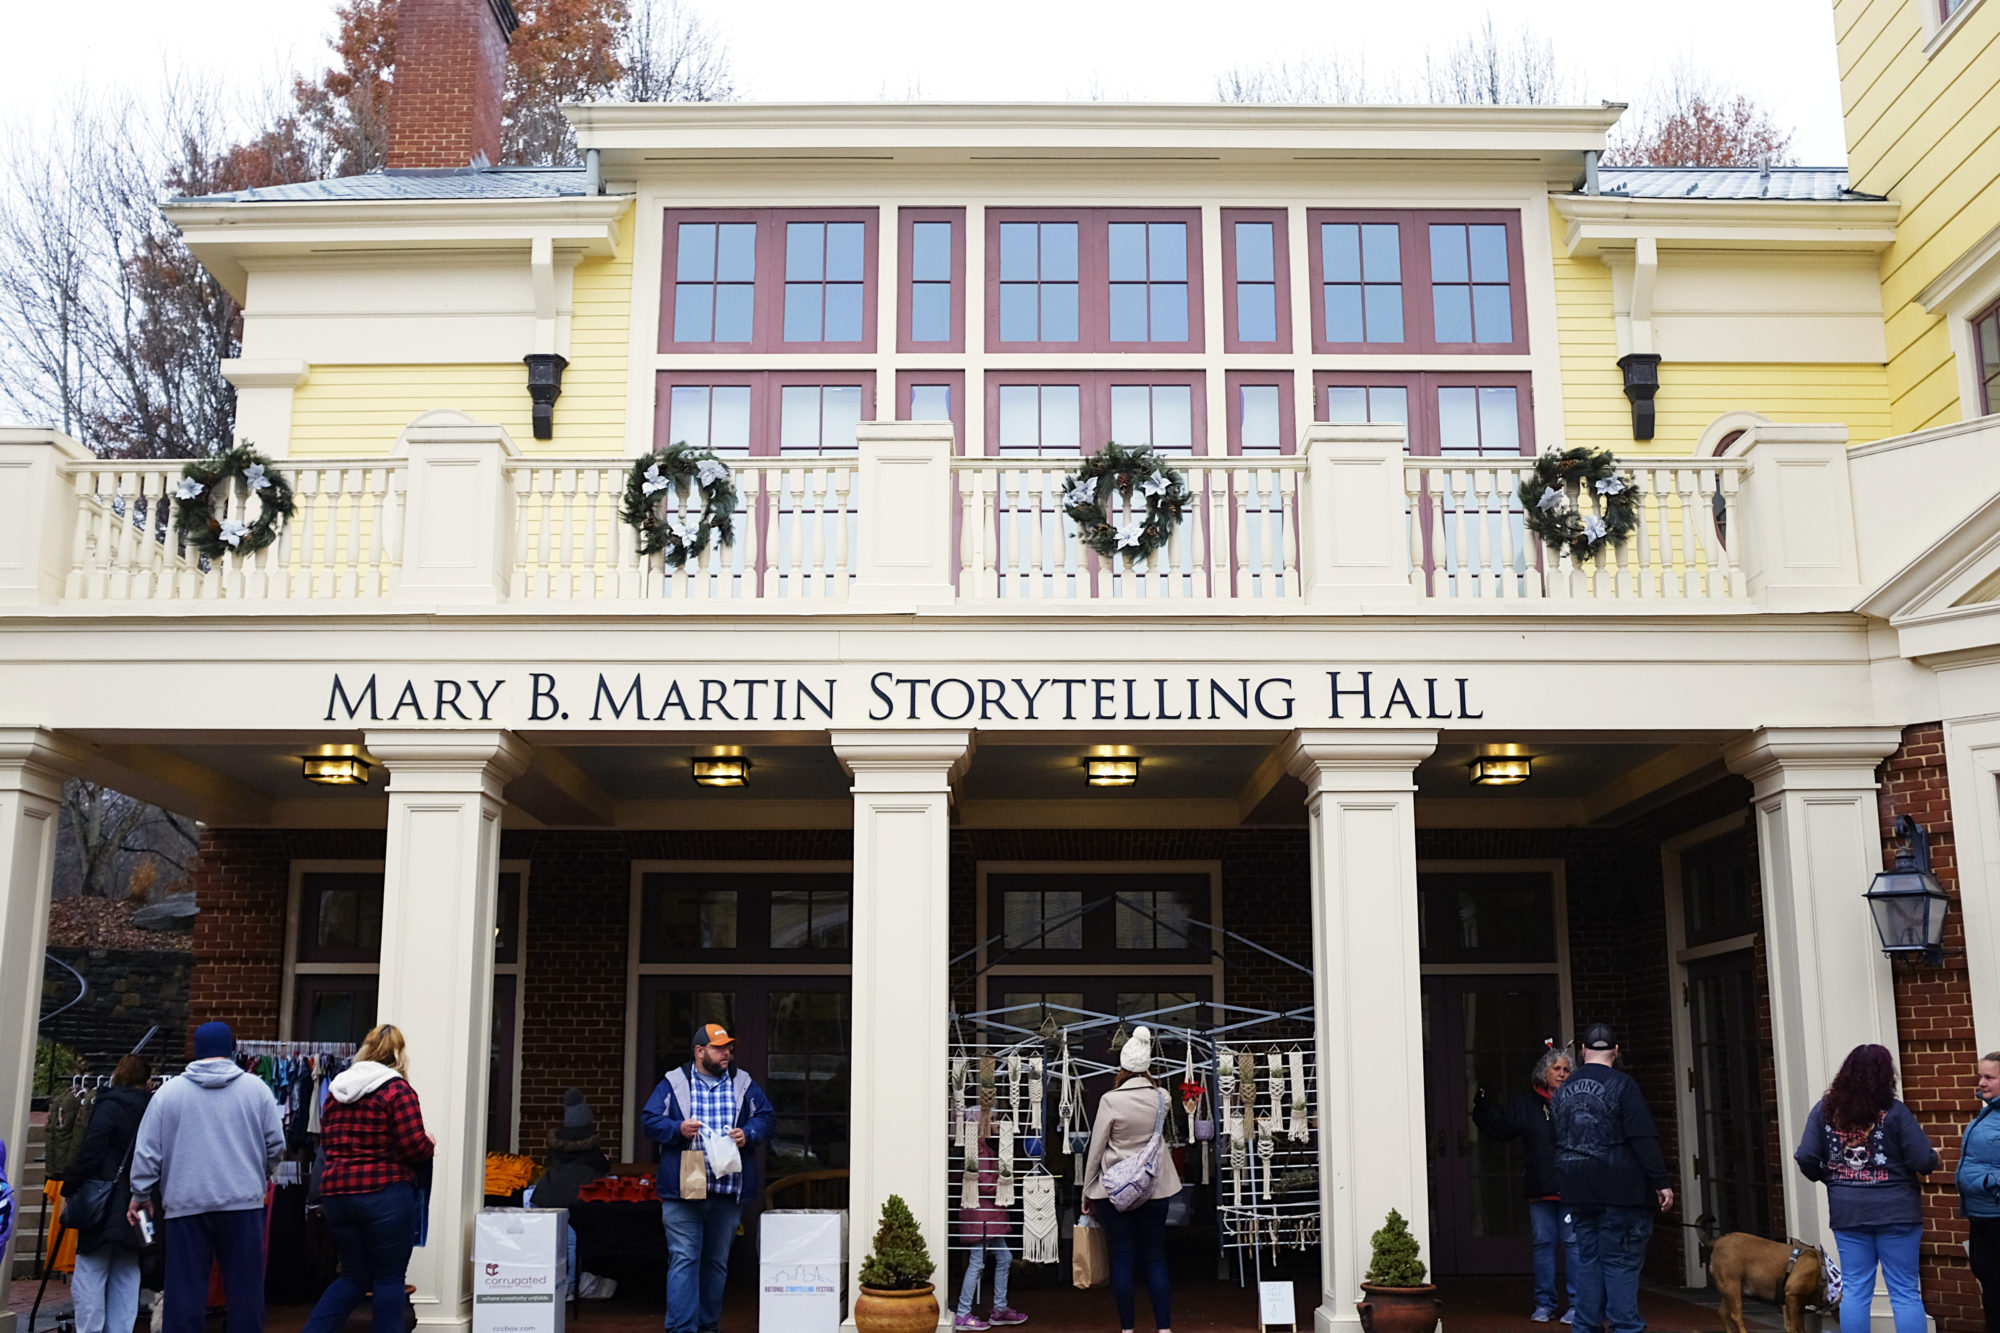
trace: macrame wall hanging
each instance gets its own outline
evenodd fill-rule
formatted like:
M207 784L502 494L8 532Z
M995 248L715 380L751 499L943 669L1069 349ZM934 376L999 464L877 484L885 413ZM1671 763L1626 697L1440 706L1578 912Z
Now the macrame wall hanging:
M1024 1230L1023 1261L1031 1264L1054 1263L1059 1261L1054 1178L1045 1172L1037 1171L1029 1175L1022 1183Z

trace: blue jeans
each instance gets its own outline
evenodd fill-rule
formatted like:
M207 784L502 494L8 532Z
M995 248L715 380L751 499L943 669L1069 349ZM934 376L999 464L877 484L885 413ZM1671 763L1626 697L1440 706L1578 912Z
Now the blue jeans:
M1110 1280L1122 1330L1135 1328L1137 1262L1144 1259L1155 1323L1160 1329L1171 1327L1170 1275L1165 1251L1168 1198L1156 1198L1129 1211L1119 1212L1106 1200L1092 1201L1092 1218L1104 1229L1110 1266Z
M165 1265L166 1333L205 1333L211 1267L220 1265L225 1293L227 1333L262 1333L264 1322L264 1235L266 1215L262 1207L196 1214L165 1219Z
M1871 1227L1835 1231L1845 1293L1840 1309L1841 1333L1868 1333L1878 1261L1890 1295L1896 1333L1923 1333L1926 1319L1919 1279L1919 1248L1922 1231L1921 1224L1901 1226Z
M351 1313L369 1292L374 1333L401 1333L404 1324L406 1272L417 1232L417 1195L413 1186L405 1184L367 1193L324 1195L323 1213L339 1254L340 1273L320 1297L304 1328L304 1333L334 1333L345 1325Z
M1579 1262L1577 1238L1566 1207L1555 1200L1531 1200L1528 1204L1533 1247L1534 1299L1536 1310L1558 1310L1556 1283L1556 1250L1559 1242L1564 1250L1564 1273L1569 1306L1575 1306L1577 1292L1576 1283Z
M669 1255L665 1323L666 1333L705 1333L718 1328L730 1253L742 1205L735 1196L712 1195L703 1200L662 1199L663 1222Z
M104 1243L97 1250L77 1253L71 1289L77 1333L129 1333L136 1321L141 1271L138 1253L113 1243Z
M1653 1229L1655 1215L1650 1207L1571 1208L1578 1253L1574 1322L1575 1329L1595 1331L1608 1325L1613 1333L1642 1333L1646 1325L1638 1310L1639 1277Z
M994 1255L994 1287L991 1309L1006 1309L1008 1302L1008 1286L1011 1261L1011 1252L1003 1241L995 1239L983 1242L980 1247L971 1251L967 1268L963 1279L956 1314L961 1317L969 1315L978 1293L988 1253Z

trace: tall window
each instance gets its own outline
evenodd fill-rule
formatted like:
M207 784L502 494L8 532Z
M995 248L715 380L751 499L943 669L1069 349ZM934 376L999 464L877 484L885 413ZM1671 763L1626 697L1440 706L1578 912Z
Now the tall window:
M1323 223L1319 230L1322 289L1323 340L1328 344L1401 343L1405 342L1401 253L1401 226L1396 223L1339 223Z
M966 224L964 208L898 208L897 308L898 312L897 349L903 352L964 351L965 265Z
M1234 223L1234 292L1237 341L1248 343L1276 342L1278 336L1275 249L1275 223L1263 221Z
M721 223L683 222L677 227L673 330L673 341L684 343L750 343L753 339L754 288L756 269L756 225L752 223Z
M1519 353L1527 352L1519 213L1500 211L1315 210L1310 213L1315 352L1452 352Z
M664 271L672 277L662 292L659 351L665 353L873 351L876 210L859 208L774 210L668 209L663 222Z
M861 340L863 327L864 249L864 225L859 222L792 222L786 228L784 340L789 343L854 342Z
M1108 229L1109 337L1113 342L1156 342L1185 343L1188 338L1187 226L1181 223L1110 222Z
M1067 222L1005 222L1000 225L1000 341L1007 342L1076 342L1079 337L1079 225Z
M1103 209L1043 210L1009 208L988 210L987 335L988 346L1011 351L1201 351L1201 268L1199 212L1192 209Z
M1981 389L1981 408L1984 413L2000 412L2000 305L1996 305L1975 319L1973 326L1978 358L1978 371Z
M1433 224L1429 227L1434 340L1440 343L1509 343L1513 342L1512 302L1506 226L1497 223Z
M921 343L949 342L952 330L952 240L953 224L948 221L917 221L911 227L911 314L909 324L911 341Z

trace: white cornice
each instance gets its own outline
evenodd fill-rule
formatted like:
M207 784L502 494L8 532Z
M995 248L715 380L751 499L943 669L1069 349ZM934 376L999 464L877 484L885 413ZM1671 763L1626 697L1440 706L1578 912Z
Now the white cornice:
M1927 313L1935 313L1940 307L1961 304L1954 299L1976 282L1984 287L2000 267L2000 225L1996 225L1949 265L1917 295L1917 299Z
M1569 256L1633 250L1641 238L1650 238L1662 247L1700 249L1812 249L1880 252L1893 243L1900 206L1892 201L1863 201L1643 199L1615 196L1558 195L1553 199L1558 214L1566 220L1564 243Z

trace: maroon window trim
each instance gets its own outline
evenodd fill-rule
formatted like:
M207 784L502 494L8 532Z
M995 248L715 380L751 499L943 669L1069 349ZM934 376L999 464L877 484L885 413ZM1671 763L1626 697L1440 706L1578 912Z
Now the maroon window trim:
M903 208L898 210L898 351L905 353L942 352L961 352L965 351L966 211L961 208ZM949 222L952 226L950 269L951 291L950 314L950 336L948 340L919 342L913 339L914 271L913 226L919 222Z
M768 371L681 370L656 372L655 448L671 443L671 390L676 387L749 387L749 457L779 457L780 403L784 386L859 387L862 391L860 421L875 420L875 372L828 370Z
M1225 373L1227 449L1229 456L1242 456L1243 449L1242 389L1246 387L1274 387L1277 391L1280 456L1288 456L1297 453L1298 435L1295 425L1295 407L1291 372L1231 371Z
M896 394L893 420L913 420L911 409L911 389L920 385L945 385L949 391L949 410L954 439L954 454L964 454L965 371L899 370L896 375Z
M1308 211L1309 294L1313 352L1320 354L1446 353L1451 354L1526 354L1528 347L1520 213L1512 210L1384 210L1320 209ZM1395 223L1401 228L1398 239L1402 281L1403 342L1329 342L1326 337L1321 226L1326 223ZM1507 230L1512 341L1505 343L1440 342L1436 339L1432 292L1429 228L1431 224L1500 224Z
M1289 270L1288 210L1283 209L1223 209L1222 214L1222 258L1225 292L1224 330L1226 352L1270 352L1287 353L1291 351L1291 276ZM1272 224L1275 291L1275 341L1247 341L1241 337L1238 326L1236 226L1239 222Z
M665 354L871 352L876 348L878 227L879 211L873 208L788 208L784 209L666 209L663 218L663 255L658 350ZM673 339L679 223L751 222L757 224L752 339L747 342L678 342ZM862 336L856 341L785 342L783 335L785 287L785 237L789 223L858 221L864 225L863 251Z
M1996 303L1971 320L1974 343L1975 373L1980 389L1980 406L1982 415L1996 412L1996 400L2000 400L2000 303ZM1989 347L1988 338L1997 358L1990 366L1986 358Z
M1032 208L988 208L985 225L986 291L985 338L988 352L1103 352L1176 353L1203 351L1203 247L1199 209L1147 208L1043 209ZM1153 342L1112 341L1109 335L1109 224L1116 222L1185 224L1187 241L1188 337L1185 341ZM1078 228L1078 339L1073 342L1000 341L1000 228L1002 223L1075 223Z
M1194 457L1207 456L1208 427L1205 394L1205 374L1200 371L1176 371L1117 370L1081 372L1047 371L990 371L985 378L985 455L999 456L999 389L1008 386L1073 385L1079 387L1080 457L1095 452L1111 439L1111 389L1116 386L1187 386L1190 390L1191 450Z
M1439 418L1438 389L1450 387L1515 388L1521 456L1532 457L1535 453L1531 375L1526 372L1497 372L1463 371L1426 373L1353 371L1317 371L1314 376L1313 418L1317 423L1329 420L1326 389L1333 386L1400 387L1408 391L1409 437L1407 452L1411 457L1436 457L1441 455L1441 424Z

